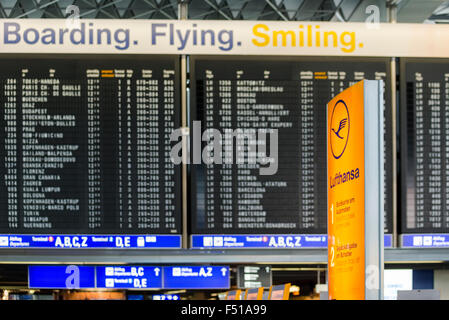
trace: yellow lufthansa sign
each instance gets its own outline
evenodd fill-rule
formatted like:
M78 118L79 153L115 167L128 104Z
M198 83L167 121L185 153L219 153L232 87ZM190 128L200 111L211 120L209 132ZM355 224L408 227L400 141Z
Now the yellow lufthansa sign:
M365 299L365 192L364 115L364 89L363 80L338 95L327 104L327 128L328 198L328 261L329 283L329 299Z

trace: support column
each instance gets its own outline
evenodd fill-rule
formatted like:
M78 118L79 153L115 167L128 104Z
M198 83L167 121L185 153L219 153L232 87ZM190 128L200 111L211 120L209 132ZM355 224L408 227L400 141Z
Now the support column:
M397 204L397 139L396 135L397 125L397 89L396 78L397 68L396 57L390 58L391 84L390 90L391 90L391 102L392 136L392 203L392 213L393 219L392 223L393 233L392 245L394 248L398 247L398 227L397 223L398 219ZM389 23L397 23L397 6L400 1L392 1L387 4L387 18Z
M188 203L187 198L187 153L187 141L189 137L188 134L187 111L187 59L186 55L181 55L181 59L180 64L181 68L181 127L183 131L182 142L182 159L183 157L182 166L182 248L187 249L189 244L188 237L188 224L187 207ZM178 20L188 20L188 1L178 0Z

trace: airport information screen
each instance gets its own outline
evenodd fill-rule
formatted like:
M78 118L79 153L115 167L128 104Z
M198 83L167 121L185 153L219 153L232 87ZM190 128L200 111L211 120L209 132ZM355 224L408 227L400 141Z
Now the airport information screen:
M254 129L256 139L245 138L246 146L223 138L223 159L233 157L234 163L213 164L193 162L191 175L191 230L193 234L327 234L326 182L326 104L342 90L363 79L383 79L385 84L385 162L385 233L392 233L391 140L391 100L389 66L388 59L290 58L235 57L231 58L193 56L190 64L191 86L191 129L195 121L200 121L203 141L200 149L207 153L211 145L206 128L216 128L223 137L239 129ZM267 159L272 159L274 142L269 139L274 129L278 131L278 163L276 171L263 175L260 168L269 168L268 162L258 161L260 154L257 148L256 164L245 158L255 150L249 148L252 140L256 146L265 145ZM243 148L244 160L239 164L236 158L237 148ZM258 134L265 132L267 137L261 144ZM196 144L198 139L191 139L191 145Z
M0 233L8 234L180 234L180 169L170 161L170 133L179 126L179 79L177 56L129 56L122 58L107 56L28 56L0 57L0 92L1 113L0 148Z
M449 185L449 60L426 60L406 59L401 61L401 87L402 99L401 106L402 184L401 233L449 233L449 199L448 195ZM415 245L420 245L419 240L415 240ZM429 246L432 241L429 237Z

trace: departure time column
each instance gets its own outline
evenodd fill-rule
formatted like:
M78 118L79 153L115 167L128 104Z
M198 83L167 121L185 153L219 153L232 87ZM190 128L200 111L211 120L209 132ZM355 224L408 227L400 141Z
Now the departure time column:
M311 76L312 72L301 74L300 89L300 118L299 129L301 145L300 153L299 157L301 166L300 183L301 193L301 213L300 224L302 228L314 227L314 221L315 209L314 205L315 199L314 181L315 177L314 162L314 146L315 142L314 133L314 90L313 79Z
M88 132L87 141L87 147L88 153L87 158L88 168L87 172L88 180L88 229L101 228L101 180L100 135L100 93L99 78L92 78L97 74L88 72L87 89L87 110L88 114L87 127Z

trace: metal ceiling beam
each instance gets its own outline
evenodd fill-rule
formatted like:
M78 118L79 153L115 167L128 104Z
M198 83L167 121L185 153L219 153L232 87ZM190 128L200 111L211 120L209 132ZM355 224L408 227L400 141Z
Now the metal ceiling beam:
M275 5L269 0L265 0L266 3L280 16L283 20L288 21L289 21L289 19L283 15Z
M265 19L280 19L285 21L318 20L329 20L329 16L338 17L343 5L354 6L347 0L341 1L337 7L333 4L335 0L281 0L277 1L269 0L262 1L250 0L244 0L237 6L233 0L221 0L219 6L215 1L207 0L190 0L195 6L195 18L209 18L211 14L216 14L212 18L229 20L247 18L256 20ZM76 0L69 3L79 6L81 10L80 17L88 17L95 18L100 16L113 19L122 18L137 18L144 17L150 19L161 15L165 18L172 19L176 18L166 1L152 1L148 0L130 1L118 0L112 1L104 0L100 1ZM39 16L43 18L63 18L68 2L61 3L57 0L29 1L20 0L6 5L14 8L6 8L4 3L0 5L0 16L8 17L27 18ZM365 4L377 0L359 0ZM253 11L257 6L258 10ZM354 10L351 14L355 14Z
M331 19L332 21L332 19L334 17L338 19L341 22L346 22L346 21L343 15L341 14L340 13L340 9L344 1L345 0L341 0L337 7L335 9L335 13L334 15Z
M398 23L421 23L431 16L434 11L443 3L446 1L442 0L428 0L424 1L420 0L402 0L398 6Z
M146 15L155 13L157 11L154 9L150 9L152 10L145 11L136 15L136 14L133 16L129 18L133 19L137 19Z
M228 20L232 20L232 18L228 16L223 12L222 11L221 9L213 4L208 0L204 0L204 2L205 2L212 8L226 19Z
M380 17L379 18L379 22L384 22L388 21L387 14L387 5L384 0L360 0L356 5L353 1L348 7L348 2L349 1L345 0L339 3L339 10L336 10L335 16L330 19L332 21L340 21L344 20L346 22L365 22L368 16L366 12L366 8L371 5L373 5L379 8ZM348 11L346 17L340 12L343 10ZM341 15L341 17L338 16Z
M154 4L147 0L144 0L144 2L151 6L155 11L156 9L156 12L160 12L162 14L166 17L170 19L175 19L177 18L170 15L163 10L163 8L156 6ZM166 7L168 7L167 5Z
M174 264L178 263L189 264L241 264L245 263L276 264L327 264L327 249L261 249L257 250L246 249L210 250L187 249L183 250L123 249L1 249L0 253L0 264L134 264ZM385 264L436 264L449 262L449 250L445 248L399 249L385 249Z
M108 11L103 10L112 6L115 8L115 4L116 4L122 1L123 0L116 0L114 1L109 3L105 5L100 6L98 11L108 16L112 19L120 18L121 17L117 14L116 16L111 15Z
M363 0L359 0L359 1L348 17L346 20L348 21L352 21L351 20L355 14L359 9L361 5L364 1ZM365 6L364 6L365 8L367 7Z
M320 13L319 9L323 4L327 0L320 0L322 1L314 0L304 0L296 16L297 20L310 20L315 17L316 13Z

